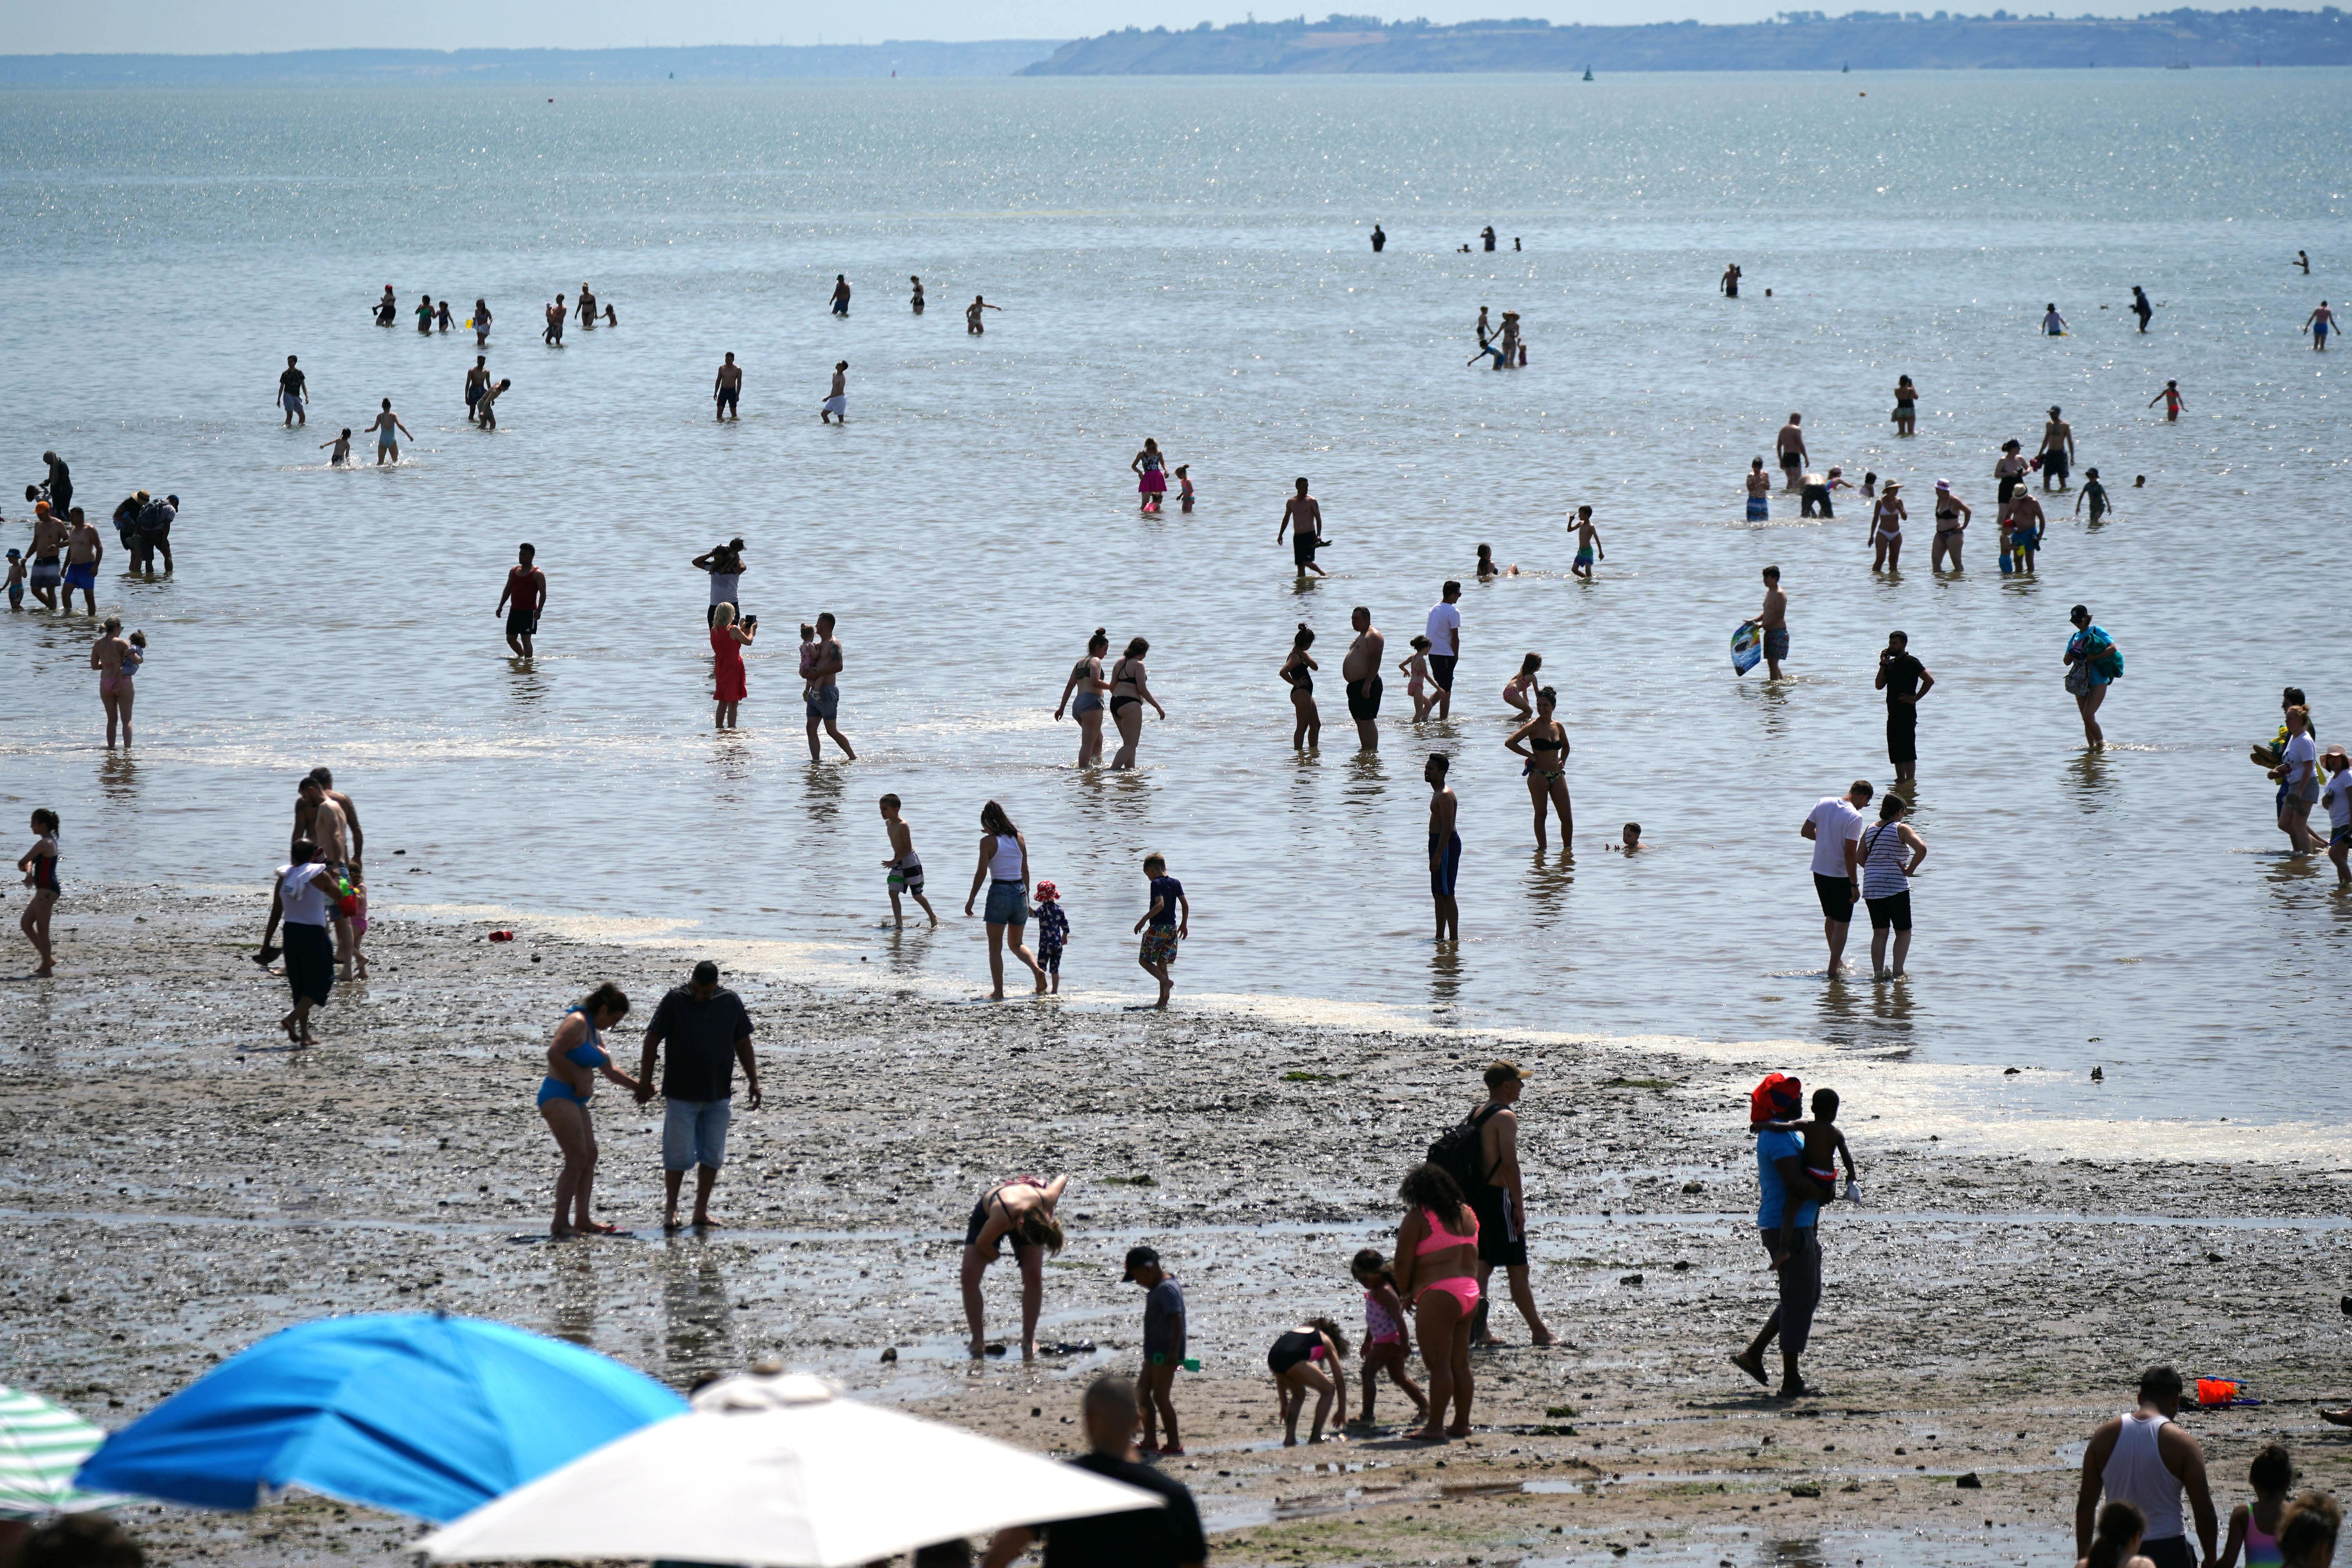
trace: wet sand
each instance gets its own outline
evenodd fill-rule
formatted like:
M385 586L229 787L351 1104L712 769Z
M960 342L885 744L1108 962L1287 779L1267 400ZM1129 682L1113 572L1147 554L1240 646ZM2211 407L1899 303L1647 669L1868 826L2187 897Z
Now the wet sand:
M1168 1463L1199 1495L1218 1563L2043 1563L2067 1560L2077 1446L2152 1360L2249 1381L2265 1406L2193 1415L2226 1510L2259 1443L2283 1435L2315 1484L2352 1482L2346 1436L2317 1422L2310 1401L2340 1399L2341 1191L2352 1142L2177 1125L1968 1120L1900 1064L1811 1057L1795 1069L1839 1088L1871 1205L1825 1215L1828 1291L1805 1366L1815 1397L1775 1402L1724 1363L1768 1311L1744 1091L1794 1048L1363 1028L1183 1010L1166 1016L1045 1005L960 1005L887 986L822 992L727 943L593 942L510 919L521 940L488 944L488 922L382 915L369 936L374 980L336 990L312 1051L289 1051L275 1026L286 993L247 961L265 905L253 896L75 889L56 919L62 979L0 986L0 1377L118 1425L272 1329L330 1312L437 1309L493 1316L590 1344L677 1385L772 1354L873 1395L1049 1451L1070 1446L1082 1377L1136 1361L1141 1293L1118 1280L1123 1249L1150 1241L1186 1288L1201 1373L1177 1380L1189 1457ZM1537 1292L1561 1346L1510 1349L1477 1357L1479 1432L1442 1449L1402 1443L1392 1387L1370 1432L1284 1451L1263 1356L1274 1335L1310 1312L1361 1326L1346 1258L1393 1228L1395 1180L1432 1136L1478 1100L1477 1068L1499 1052L1537 1073L1523 1108ZM656 1114L599 1087L600 1212L631 1235L553 1244L544 1239L555 1152L532 1104L546 1039L563 1006L609 977L635 998L633 1024L702 955L718 957L756 1018L768 1104L738 1112L712 1234L662 1234ZM967 1364L955 1277L963 1216L990 1181L1023 1169L1075 1173L1040 1337L1097 1350ZM249 1516L132 1508L127 1519L161 1559L268 1565L397 1558L421 1525L299 1498ZM1018 1335L1010 1261L989 1277L990 1337ZM615 1059L633 1071L638 1029L622 1026Z

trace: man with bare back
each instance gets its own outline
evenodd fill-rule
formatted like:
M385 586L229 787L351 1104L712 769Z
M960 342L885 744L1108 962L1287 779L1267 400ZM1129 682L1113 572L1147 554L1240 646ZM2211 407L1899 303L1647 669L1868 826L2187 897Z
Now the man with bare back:
M1315 554L1321 543L1321 519L1319 503L1308 494L1309 480L1302 476L1295 480L1296 493L1286 500L1282 519L1277 530L1277 544L1281 542L1286 531L1290 531L1297 575L1303 577L1309 574L1327 575L1315 561Z

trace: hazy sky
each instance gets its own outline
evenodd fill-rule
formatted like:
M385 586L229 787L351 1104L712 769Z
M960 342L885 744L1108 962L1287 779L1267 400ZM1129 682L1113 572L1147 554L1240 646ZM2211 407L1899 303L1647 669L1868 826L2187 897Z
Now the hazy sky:
M382 5L262 0L0 0L0 54L72 52L249 52L350 47L611 47L646 44L878 42L887 39L1067 38L1132 25L1179 26L1244 20L1249 9L1215 0L860 0L836 6L803 1L708 0L661 5L600 0L405 0ZM1426 16L1437 22L1533 15L1556 22L1619 23L1692 18L1706 22L1756 21L1793 0L1617 0L1554 5L1537 0L1415 0L1381 15ZM2070 0L2062 13L2139 14L2148 5ZM1946 1L1948 8L1990 13L2001 0ZM1836 15L1861 2L1838 5L1812 2ZM1318 18L1335 8L1328 0L1307 13ZM1879 0L1880 8L1901 8L1895 0ZM2011 0L2020 11L2032 0Z

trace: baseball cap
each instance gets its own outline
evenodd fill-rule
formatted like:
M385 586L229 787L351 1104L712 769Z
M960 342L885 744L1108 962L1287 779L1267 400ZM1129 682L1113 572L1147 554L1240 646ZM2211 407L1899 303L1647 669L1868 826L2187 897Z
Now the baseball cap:
M1532 1076L1510 1061L1498 1059L1489 1064L1484 1074L1484 1082L1490 1089L1504 1083L1527 1080Z
M1139 1268L1159 1266L1160 1256L1155 1249L1142 1245L1129 1249L1126 1255L1124 1279L1132 1281Z

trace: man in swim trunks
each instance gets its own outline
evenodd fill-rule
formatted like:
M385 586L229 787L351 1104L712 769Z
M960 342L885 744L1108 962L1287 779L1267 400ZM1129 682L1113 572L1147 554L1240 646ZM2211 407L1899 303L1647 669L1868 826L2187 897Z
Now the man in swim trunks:
M32 530L27 583L36 598L47 610L58 611L58 591L62 580L63 571L60 556L68 540L68 528L47 501L37 501Z
M740 394L742 379L742 369L737 364L734 353L730 352L725 354L723 363L717 372L714 384L715 419L724 421L731 416L740 418Z
M844 360L836 363L833 372L827 397L821 406L820 423L827 423L836 419L845 426L845 374L849 363Z
M851 288L845 280L845 275L836 274L836 287L831 294L831 313L845 317L849 312Z
M510 568L494 614L506 613L506 638L512 652L525 658L533 658L533 638L546 598L545 573L534 565L535 547L527 542L518 547L518 564Z
M1471 1321L1471 1342L1474 1347L1500 1345L1489 1328L1490 1277L1496 1265L1505 1268L1512 1300L1531 1331L1533 1345L1549 1346L1554 1341L1536 1305L1529 1284L1522 1172L1517 1151L1517 1120L1513 1106L1520 1098L1527 1075L1512 1062L1497 1060L1485 1070L1487 1099L1472 1115L1479 1121L1480 1163L1486 1179L1466 1194L1479 1220L1476 1274L1481 1293Z
M1431 644L1427 658L1432 680L1438 689L1435 716L1442 720L1449 716L1451 689L1459 656L1459 642L1462 622L1457 605L1463 587L1458 581L1449 580L1443 584L1441 602L1430 610L1423 630Z
M1784 478L1784 491L1801 489L1800 477L1808 455L1801 428L1801 415L1792 411L1787 423L1776 435L1776 445Z
M1424 768L1424 779L1433 788L1429 833L1429 865L1435 917L1436 942L1459 941L1458 909L1454 892L1463 842L1456 831L1458 799L1446 782L1451 760L1444 753L1433 753Z
M464 389L464 396L469 422L475 421L478 414L478 405L489 383L486 355L478 354L474 366L467 374Z
M287 356L287 367L278 377L278 401L285 413L285 426L290 427L299 420L307 426L306 403L307 390L305 374L299 370L297 355Z
M1036 1352L1035 1327L1042 1301L1043 1267L1047 1251L1059 1252L1063 1244L1063 1230L1055 1212L1070 1182L1066 1173L1047 1181L1034 1175L1013 1176L992 1187L976 1204L968 1221L961 1268L961 1292L971 1334L968 1352L974 1362L983 1359L987 1351L981 1286L985 1268L1001 1257L1004 1241L1011 1239L1022 1278L1023 1360L1034 1361Z
M2335 329L2332 311L2327 302L2323 300L2317 308L2306 320L2304 330L2312 335L2315 352L2325 352L2326 339Z
M1775 563L1761 570L1766 592L1755 622L1762 635L1763 650L1768 670L1768 680L1782 679L1781 661L1789 656L1790 636L1786 624L1787 595L1780 586L1780 570Z
M835 618L830 612L820 614L814 624L818 637L804 692L807 741L813 762L821 760L820 723L850 761L856 755L838 728L839 694L837 678L844 668L843 647L835 636Z
M1291 532L1296 574L1302 578L1310 573L1328 576L1316 563L1315 554L1321 542L1321 518L1319 503L1308 494L1309 480L1302 476L1295 480L1295 495L1287 499L1276 535L1278 545L1287 530Z
M2067 480L2074 456L2074 445L2070 425L2062 418L2059 405L2051 405L2040 455L2044 480L2045 492L2054 489L2063 491L2068 489Z
M1349 711L1358 729L1360 751L1376 752L1380 749L1377 720L1384 689L1381 676L1385 647L1384 636L1373 624L1369 607L1358 605L1351 611L1351 625L1357 634L1343 659L1341 672L1345 685Z
M1754 1340L1730 1362L1759 1384L1769 1386L1762 1357L1776 1338L1780 1342L1783 1375L1778 1396L1790 1399L1809 1393L1799 1368L1822 1293L1822 1260L1817 1237L1818 1202L1835 1194L1822 1192L1806 1174L1803 1164L1803 1138L1796 1132L1764 1131L1758 1133L1758 1163L1761 1196L1757 1223L1767 1257L1778 1256L1790 1195L1805 1198L1795 1216L1795 1247L1777 1273L1779 1302ZM1793 1121L1802 1115L1802 1090L1799 1080L1771 1073L1752 1096L1751 1125L1775 1121Z
M1753 521L1761 521L1769 520L1769 479L1765 472L1763 459L1759 457L1752 459L1750 470L1744 478L1746 495L1746 520Z
M68 542L62 579L64 608L70 610L72 594L78 589L84 593L88 613L95 615L94 585L97 569L103 553L102 541L96 528L86 521L82 509L73 508L68 514Z

